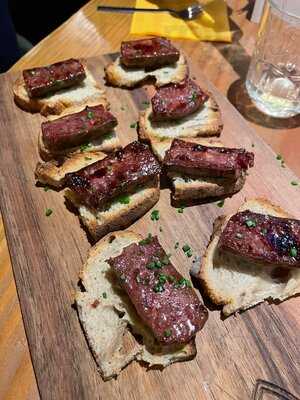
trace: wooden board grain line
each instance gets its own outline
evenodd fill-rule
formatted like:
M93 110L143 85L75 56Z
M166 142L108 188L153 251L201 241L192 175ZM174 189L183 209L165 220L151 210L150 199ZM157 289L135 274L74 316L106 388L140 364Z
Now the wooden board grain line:
M263 304L240 315L222 320L218 310L211 310L207 325L197 337L198 357L192 361L173 365L163 371L148 370L134 362L122 372L118 379L105 383L101 380L79 324L76 312L72 307L79 272L90 245L75 215L66 210L62 193L46 192L35 186L33 173L37 159L37 138L42 118L38 115L31 115L21 111L13 104L11 87L16 76L11 74L0 75L0 119L1 135L0 158L0 181L1 207L27 336L40 394L42 399L91 399L176 400L249 399L258 378L276 383L294 393L299 393L299 358L300 338L299 297L277 305ZM266 196L300 219L299 188L289 185L296 178L290 170L281 168L274 154L266 144L262 142L223 96L219 94L194 64L191 69L199 82L212 91L221 107L224 121L224 131L221 138L226 145L246 148L256 153L255 168L251 170L244 190L226 202L224 208L220 209L214 204L192 207L180 214L170 206L169 189L161 190L161 198L156 208L160 210L160 221L152 222L148 213L130 228L143 234L150 232L158 235L161 242L172 254L174 264L187 276L192 260L186 258L180 248L174 251L174 242L189 243L195 254L202 255L212 230L212 222L218 215L235 210L243 201L245 197ZM143 102L153 93L153 87L141 88L129 91L107 87L112 112L118 117L119 124L117 130L123 145L136 138L136 131L129 126L138 119L138 110L144 108ZM96 79L103 79L103 68L112 56L104 56L88 61ZM46 207L53 209L51 217L44 216Z

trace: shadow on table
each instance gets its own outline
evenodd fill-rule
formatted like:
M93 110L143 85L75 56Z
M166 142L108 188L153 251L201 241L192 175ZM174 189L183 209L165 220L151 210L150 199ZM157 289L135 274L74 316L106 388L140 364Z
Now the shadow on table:
M233 39L231 44L217 43L213 43L213 45L222 55L231 66L240 78L232 83L228 89L227 94L227 98L236 109L249 121L268 128L277 129L292 129L300 126L300 115L290 118L283 119L268 116L257 109L251 100L248 94L245 86L245 82L251 58L242 45L241 45L240 40L243 35L243 33L238 25L229 17L230 27L230 28L233 33ZM229 16L232 14L232 9L229 9Z

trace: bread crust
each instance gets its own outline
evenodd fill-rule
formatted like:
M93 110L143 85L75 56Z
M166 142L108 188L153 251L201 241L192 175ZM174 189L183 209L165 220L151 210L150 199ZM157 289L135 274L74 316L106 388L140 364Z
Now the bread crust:
M156 178L154 180L136 191L136 192L130 195L130 200L129 204L121 204L114 201L107 210L98 211L94 211L81 204L71 190L66 190L65 196L78 210L80 219L91 235L96 240L98 240L108 233L117 230L126 228L143 215L156 204L160 197L159 180L160 179Z
M185 182L182 178L176 179L176 175L173 175L172 181L173 189L171 197L173 202L186 202L194 200L201 200L209 198L213 198L215 199L229 197L233 195L242 189L246 180L246 174L242 173L240 177L235 181L226 179L218 178L212 178L210 177L196 180L190 180L189 182Z
M215 304L223 306L222 312L226 316L239 311L247 309L267 299L278 300L282 301L300 292L300 271L296 270L291 270L289 279L284 286L274 289L274 283L270 279L272 267L257 265L252 263L243 267L243 262L235 258L235 265L231 272L223 274L223 278L228 275L228 279L234 273L239 273L241 278L240 285L232 286L229 294L221 288L229 283L226 281L216 280L212 274L214 270L222 267L222 263L217 251L217 246L222 232L231 216L232 215L218 217L214 224L214 229L199 269L196 274L204 291ZM248 209L257 212L285 218L292 218L289 214L280 207L263 198L257 198L246 201L238 210L238 212L244 211ZM256 282L250 293L250 289L246 286L239 295L238 293L241 289L244 280L247 276L246 271L251 273L248 277L253 276L253 279L261 277L264 286L258 291L254 288L262 283L260 281ZM221 256L226 260L226 265L232 265L234 258L229 255L225 256Z
M90 249L87 260L80 272L81 287L84 291L78 289L75 298L79 318L91 350L98 366L100 374L104 380L108 380L118 375L125 366L134 360L145 362L150 366L155 365L165 367L175 362L191 359L196 355L196 348L194 339L184 346L162 347L155 342L153 335L147 327L142 323L126 293L120 288L106 260L120 254L123 248L142 239L141 235L128 231L119 231L106 236ZM142 338L142 342L137 340L133 334L137 334ZM103 300L103 291L106 295Z
M42 98L38 98L34 99L29 97L26 90L23 77L21 76L16 80L13 87L14 99L16 104L25 111L32 112L32 113L39 112L45 116L52 115L59 115L67 111L70 113L79 107L83 107L87 105L91 106L101 104L108 107L108 103L104 89L97 83L90 72L85 65L86 77L82 83L72 87L66 88ZM85 64L85 61L81 61Z
M53 160L46 162L38 162L35 171L35 176L36 180L43 184L51 186L58 188L63 188L65 181L65 175L68 173L75 172L89 165L106 157L105 153L98 151L89 151L87 152L78 152L72 155L71 157L67 157L61 165L57 160Z
M169 83L176 83L184 80L188 73L188 65L186 59L182 53L180 58L174 65L162 67L151 71L146 71L141 68L128 69L122 66L120 62L120 57L119 57L105 68L105 74L107 82L114 86L127 88L131 88L141 84L150 79L154 79L157 87L165 85Z

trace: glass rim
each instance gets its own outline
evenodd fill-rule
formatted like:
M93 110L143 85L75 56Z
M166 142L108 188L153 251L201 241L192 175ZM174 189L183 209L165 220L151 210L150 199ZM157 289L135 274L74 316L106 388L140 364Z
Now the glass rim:
M281 13L285 15L287 15L298 20L300 20L300 15L298 16L290 12L285 11L287 10L282 10L275 2L274 0L267 0L270 5L274 8Z

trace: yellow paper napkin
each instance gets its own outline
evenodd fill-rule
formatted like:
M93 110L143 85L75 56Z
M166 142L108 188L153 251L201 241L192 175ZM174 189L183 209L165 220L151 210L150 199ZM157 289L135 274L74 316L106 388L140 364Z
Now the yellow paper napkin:
M184 21L178 18L174 17L168 13L135 13L132 20L130 33L136 35L146 35L163 36L175 39L188 39L195 40L218 41L231 42L231 34L229 24L226 4L224 0L212 0L205 5L205 12L196 19L192 21ZM195 3L195 1L189 1L185 0L181 1L171 0L136 0L136 7L147 8L174 8L181 9ZM207 17L206 12L211 16ZM213 23L210 17L215 21Z

